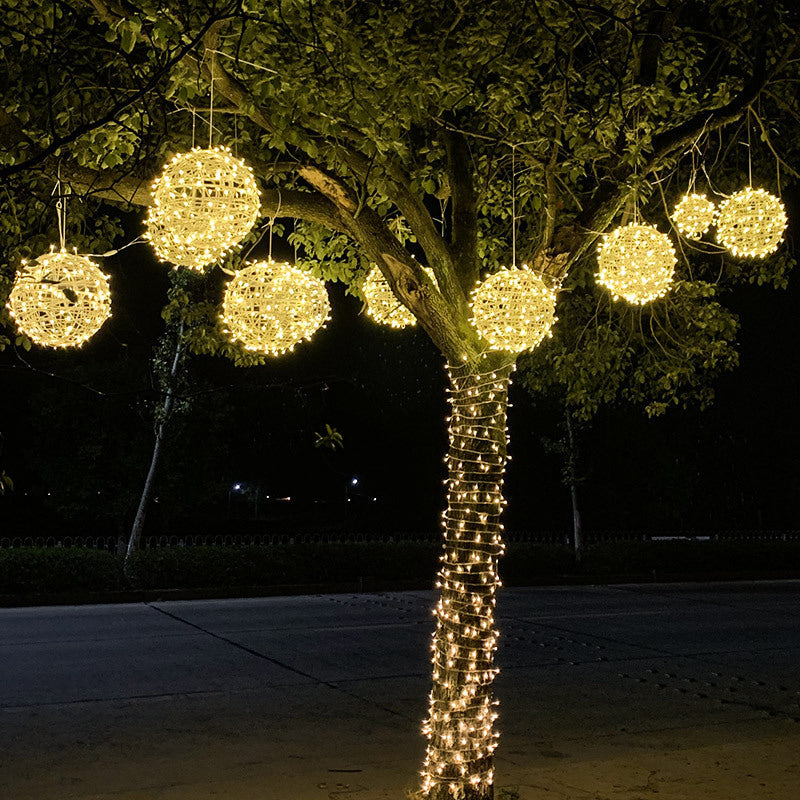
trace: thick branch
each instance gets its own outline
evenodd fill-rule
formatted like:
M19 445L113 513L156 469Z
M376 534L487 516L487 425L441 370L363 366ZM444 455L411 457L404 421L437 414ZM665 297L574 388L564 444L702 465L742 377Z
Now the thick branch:
M98 171L63 161L60 166L62 180L74 187L79 187L84 190L81 194L104 200L145 207L151 203L150 187L153 177L144 178L111 170ZM265 217L291 217L318 223L332 230L347 232L337 208L330 200L315 192L284 189L271 189L262 192L261 215ZM59 165L54 159L47 174L55 178Z
M405 249L376 212L368 206L360 206L352 192L318 167L304 167L300 175L337 206L344 225L353 239L357 242L369 259L377 264L395 294L411 311L451 364L478 359L478 343L476 334L469 326L466 315L453 308L428 278L421 266Z
M466 139L463 135L455 131L445 130L444 135L447 153L452 205L452 250L462 288L466 294L471 291L478 279L477 238L478 228L476 195L474 187L472 161Z
M380 170L373 170L371 163L361 152L339 142L331 143L313 131L306 129L304 133L324 148L328 147L351 170L358 180L366 183L371 175L380 174L385 184L384 189L412 229L424 251L442 292L463 316L468 310L466 295L456 277L449 249L439 233L422 199L411 190L409 178L397 164L382 164ZM205 76L211 81L212 73L216 88L262 129L271 133L277 132L267 109L257 103L248 89L241 81L226 70L219 57L218 47L222 21L210 27L204 39L206 56L203 67ZM355 209L346 207L343 201L349 190L335 177L310 164L299 169L302 175L304 169L313 171L328 186L325 195L350 214ZM384 234L394 238L387 227Z
M640 52L639 67L639 82L643 85L649 86L654 84L657 76L660 54L664 43L674 27L682 4L680 2L675 10L667 7L657 7L652 10L648 23L645 40Z

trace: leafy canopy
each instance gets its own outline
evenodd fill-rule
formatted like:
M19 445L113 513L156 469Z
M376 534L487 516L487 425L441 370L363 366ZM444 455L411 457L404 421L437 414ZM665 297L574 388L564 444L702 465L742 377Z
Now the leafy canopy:
M747 151L739 144L751 128L754 182L777 193L776 155L783 161L784 186L798 148L796 81L796 18L790 4L734 0L573 3L554 0L532 3L458 1L386 3L291 0L276 2L129 2L20 0L0 22L7 78L0 89L0 173L4 177L0 238L8 266L54 240L51 191L57 173L80 199L71 202L69 240L83 249L106 248L120 235L112 203L147 203L147 184L168 154L207 140L213 87L213 140L230 143L253 164L263 183L265 215L293 219L284 229L301 263L358 291L358 280L375 261L448 359L476 360L485 347L469 326L468 295L481 275L513 262L528 263L562 286L555 338L524 361L527 383L535 392L557 391L585 417L617 397L642 402L652 414L686 398L709 401L713 376L736 365L736 317L723 306L725 288L743 280L783 286L793 261L784 253L762 262L735 262L708 241L700 245L682 240L677 285L667 298L640 310L613 301L595 285L593 248L599 234L627 217L636 202L643 217L668 230L667 212L696 174L700 188L729 193L747 184ZM209 302L195 312L207 325L193 328L198 350L236 355L213 331L215 306ZM426 278L417 261L433 267L437 287ZM265 232L254 231L245 249Z

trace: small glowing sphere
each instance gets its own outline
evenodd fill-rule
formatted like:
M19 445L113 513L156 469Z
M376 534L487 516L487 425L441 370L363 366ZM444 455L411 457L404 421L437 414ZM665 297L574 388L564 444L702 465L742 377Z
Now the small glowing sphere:
M416 325L416 319L412 312L396 297L387 281L377 266L374 266L368 274L361 287L365 298L367 314L378 323L399 329ZM433 271L429 268L423 268L431 280L435 282Z
M681 234L689 238L698 239L709 230L714 221L716 210L716 205L703 194L689 194L684 196L674 209L671 218Z
M736 193L722 203L717 220L717 238L732 254L739 257L756 258L764 257L776 251L782 240L787 223L787 217L782 201L765 190L749 187Z
M210 149L195 148L188 152L176 155L165 167L152 186L152 203L149 209L146 234L159 258L176 266L185 266L199 271L222 258L242 241L258 219L260 206L260 197L252 170L244 161L233 156L227 148L218 146Z
M290 351L299 343L310 338L329 319L330 307L328 295L323 281L286 263L278 264L272 261L250 263L239 270L228 284L224 297L222 319L234 341L238 341L245 349L275 355Z
M491 275L474 290L472 298L473 325L480 335L489 342L491 349L518 352L535 348L547 336L552 336L551 327L557 319L555 315L556 292L548 287L539 275L524 267L520 269L504 269Z
M605 234L598 250L598 265L597 282L610 290L615 300L621 297L630 303L642 305L666 294L673 279L675 265L677 261L674 248L668 236L658 231L654 226L631 223Z
M17 277L9 297L7 307L19 330L37 344L44 347L71 347L80 346L97 332L112 312L108 278L91 259L72 253L51 251L32 262L24 263Z

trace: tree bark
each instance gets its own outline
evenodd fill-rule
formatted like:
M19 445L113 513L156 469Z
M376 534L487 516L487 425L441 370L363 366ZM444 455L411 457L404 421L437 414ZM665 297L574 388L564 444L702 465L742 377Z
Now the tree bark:
M183 322L178 329L178 337L174 357L171 365L165 397L161 412L161 417L156 427L155 440L149 467L129 536L124 562L124 570L127 572L133 555L139 547L144 527L147 509L151 498L156 475L161 456L162 447L167 427L174 403L175 381L184 347L183 338Z
M495 369L449 366L451 415L449 422L447 508L443 515L444 544L437 584L441 596L434 612L437 619L432 645L433 679L429 715L422 729L429 739L423 771L422 793L436 800L487 800L493 797L493 756L498 736L493 727L496 714L492 688L495 675L494 656L498 634L494 618L496 594L500 584L497 567L503 548L500 518L505 502L502 489L506 458L506 421L507 395L512 363L497 358Z
M582 557L583 538L582 533L582 520L578 503L577 482L578 450L573 428L571 413L566 409L565 416L565 425L567 430L569 451L567 456L568 462L567 468L572 510L573 528L573 542L574 554L576 562L580 562Z

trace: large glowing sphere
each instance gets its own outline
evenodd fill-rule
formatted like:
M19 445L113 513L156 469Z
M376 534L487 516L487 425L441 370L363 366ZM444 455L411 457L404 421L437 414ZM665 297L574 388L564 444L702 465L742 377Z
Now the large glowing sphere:
M749 187L736 193L722 203L717 220L717 240L735 256L751 258L762 258L776 251L782 240L787 224L787 217L783 204L780 199L762 189L755 189Z
M200 271L221 259L237 246L252 228L259 216L260 198L252 170L244 161L233 156L227 148L218 146L210 149L195 148L188 152L176 155L165 167L152 186L152 203L149 209L146 235L161 260Z
M605 234L598 250L598 265L597 282L610 290L615 299L622 298L633 304L643 305L667 293L674 275L674 268L677 261L674 248L668 236L658 231L654 226L636 223L630 223Z
M25 263L17 275L7 306L20 331L38 345L46 347L73 347L81 345L97 332L112 312L108 278L90 258L63 251L46 253L33 261Z
M476 288L472 297L472 324L481 336L488 341L492 349L520 352L534 348L547 336L551 335L551 328L555 321L556 294L537 273L524 267L520 269L503 269L491 275Z
M290 351L299 343L310 338L329 319L330 307L327 291L323 281L286 263L263 261L249 264L239 270L228 284L224 297L222 319L232 338L248 350L274 355Z

